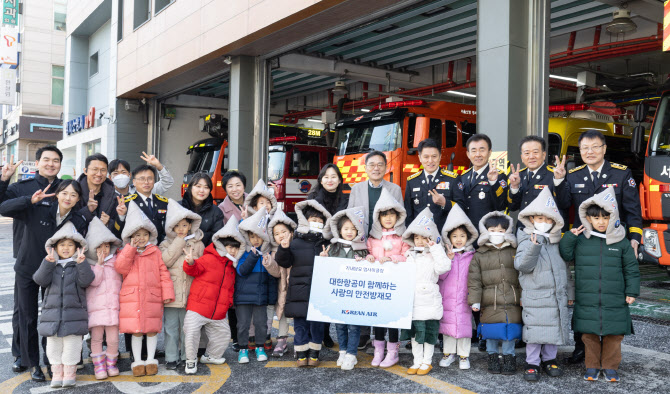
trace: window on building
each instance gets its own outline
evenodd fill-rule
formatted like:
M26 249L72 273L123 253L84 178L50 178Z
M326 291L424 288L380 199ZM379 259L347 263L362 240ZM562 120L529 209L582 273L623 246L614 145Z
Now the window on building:
M123 37L123 19L124 21L123 7L124 1L122 0L117 1L118 6L117 27L117 41L120 41Z
M64 89L64 66L52 65L52 81L51 88L52 86L51 99L51 105L63 105Z
M175 1L176 0L154 0L154 14L157 14L169 5Z
M97 52L90 56L89 65L89 77L91 77L96 74L98 73L98 52Z
M133 28L136 29L151 18L151 0L134 0L133 24Z
M54 0L54 30L66 32L66 22L67 0Z
M85 156L86 157L90 156L96 153L100 153L101 149L101 140L98 139L84 144Z

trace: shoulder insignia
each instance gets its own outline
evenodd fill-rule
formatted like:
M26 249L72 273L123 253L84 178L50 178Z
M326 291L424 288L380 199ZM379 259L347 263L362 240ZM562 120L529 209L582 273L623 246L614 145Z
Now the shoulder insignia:
M528 169L527 168L527 167L525 167L519 170L521 171L518 172L522 172Z
M578 167L574 168L570 170L569 169L569 173L573 173L582 169L587 165L585 164L583 165L582 165Z
M622 165L617 163L610 163L611 167L614 168L621 170L626 170L627 168L627 166L626 165Z
M470 167L462 171L461 175L469 172L472 168L473 167Z
M138 194L136 193L132 193L134 194L128 195L129 196L125 197L124 202L129 202L137 198L138 196Z
M154 194L156 198L160 201L162 201L167 203L168 202L168 198L165 197L157 194Z
M421 170L413 174L408 177L407 176L407 181L411 180L417 177L423 173L423 170Z
M451 171L445 169L441 169L440 173L441 172L444 175L448 176L452 178L456 178L457 176L457 174Z
M553 173L554 171L554 167L549 165L546 166L547 170Z

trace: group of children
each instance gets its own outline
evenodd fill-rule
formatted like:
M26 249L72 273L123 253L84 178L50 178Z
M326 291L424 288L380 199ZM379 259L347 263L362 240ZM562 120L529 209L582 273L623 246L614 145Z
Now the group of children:
M369 239L365 235L367 213L358 206L332 215L315 200L302 201L295 206L297 225L277 207L274 195L261 180L247 198L242 221L230 220L213 236L211 245L203 246L199 216L170 200L165 227L166 239L157 246L155 225L132 203L122 235L123 245L97 218L91 222L86 240L68 223L46 243L48 254L33 279L46 289L39 325L40 334L47 337L47 355L52 365L52 387L74 386L83 336L91 332L91 355L97 379L118 375L118 333L132 334L133 376L157 374L156 336L164 327L167 368L175 368L183 360L186 374L196 373L201 330L206 332L207 348L199 362L220 365L231 338L230 315L235 310L239 364L250 362L249 350L254 348L256 361L267 361L267 339L275 314L280 328L274 355L285 354L290 317L294 320L294 346L298 367L318 366L325 323L306 320L315 256L327 256L354 259L362 264L404 262L417 266L411 330L375 328L373 366L390 367L398 363L399 341L410 340L414 361L406 373L424 375L431 371L435 344L442 333L444 356L438 364L446 368L458 360L460 369L469 369L472 311L482 311L478 334L486 343L489 373L515 374L515 342L526 341L526 380L537 380L541 370L551 377L563 374L556 360L558 346L568 344L570 327L568 304L575 300L572 328L583 335L586 348L586 380L597 380L602 370L608 380L619 380L616 370L621 360L620 342L633 329L628 307L639 293L639 272L635 257L619 219L616 200L611 187L583 203L578 212L584 225L561 236L563 221L548 188L518 216L522 226L515 237L513 219L501 212L490 212L480 221L478 231L458 205L453 206L442 229L438 229L428 208L423 211L405 228L405 208L384 189L375 207ZM337 366L349 371L358 363L359 326L336 324L340 351ZM575 287L571 286L567 261L575 261ZM146 336L146 358L142 360L142 336ZM103 336L108 348L103 352Z

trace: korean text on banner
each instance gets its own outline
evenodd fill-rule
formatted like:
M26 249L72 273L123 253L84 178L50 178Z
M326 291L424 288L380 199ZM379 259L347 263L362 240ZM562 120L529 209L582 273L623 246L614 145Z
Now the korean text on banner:
M16 70L12 69L0 68L0 104L15 105L16 97Z
M307 320L357 325L409 329L411 325L415 276L415 268L413 264L403 262L395 264L389 262L384 264L348 259L316 256L315 258Z
M0 66L7 68L15 68L18 63L18 27L10 25L2 25L0 28Z
M2 0L3 4L3 15L2 24L7 25L11 25L16 26L18 25L19 5L19 0Z

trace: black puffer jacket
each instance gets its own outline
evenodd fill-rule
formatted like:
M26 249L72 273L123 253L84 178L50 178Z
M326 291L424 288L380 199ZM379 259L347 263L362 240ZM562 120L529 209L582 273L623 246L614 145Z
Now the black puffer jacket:
M94 217L100 218L103 211L110 216L107 226L110 230L114 228L114 223L117 216L116 208L118 204L117 196L113 182L109 179L106 179L103 183L100 192L94 197L98 202L98 206L94 212L90 212L88 208L88 202L90 193L86 175L82 174L77 180L82 188L82 195L75 208L77 212L85 217L89 223Z
M331 215L335 215L339 211L347 209L349 198L348 194L339 193L335 193L327 192L325 189L321 188L315 193L310 193L307 199L314 199L325 208ZM339 194L339 201L338 198L338 194Z
M31 196L23 196L3 202L0 206L0 215L10 217L22 221L25 225L20 248L14 268L15 272L30 277L38 270L41 261L46 257L46 251L43 247L48 239L53 235L66 223L71 221L79 233L85 236L88 228L88 220L80 214L75 213L75 208L71 210L59 226L56 220L58 202L55 197L45 199L35 204L31 204Z
M291 268L284 312L286 317L295 317L304 318L307 316L308 304L310 295L312 276L315 256L319 255L329 243L321 234L311 232L304 234L296 232L295 237L288 248L279 247L277 252L275 258L280 267Z
M202 241L206 248L212 241L212 236L224 226L224 217L223 213L219 207L214 205L211 193L197 211L194 204L193 204L191 195L189 191L186 191L180 204L191 211L201 216L202 220L200 227L204 235Z
M38 328L39 334L46 337L51 336L62 337L72 335L86 335L88 331L88 317L86 295L85 289L91 284L95 277L90 264L85 262L78 264L72 260L64 265L43 260L39 269L34 273L33 280L39 285L47 288L44 297Z

